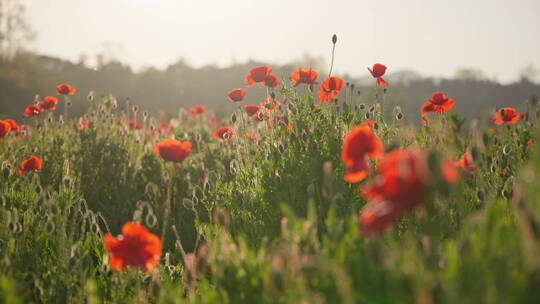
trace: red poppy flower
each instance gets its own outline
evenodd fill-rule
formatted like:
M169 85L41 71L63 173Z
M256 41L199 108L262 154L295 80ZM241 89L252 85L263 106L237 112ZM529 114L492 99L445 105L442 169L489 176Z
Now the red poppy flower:
M24 116L25 117L36 116L42 113L44 110L40 107L36 105L29 105L25 110L23 114Z
M323 83L320 85L321 89L317 94L319 101L324 103L329 102L334 99L338 97L340 91L344 85L344 81L338 77L332 76L325 79Z
M76 127L78 131L81 131L87 129L89 126L89 121L84 119L80 119L79 122L78 122Z
M197 117L207 112L207 110L203 105L199 105L195 107L190 109L191 114L193 117Z
M290 125L285 125L283 128L284 130L289 131L293 129L293 125L292 125L288 124Z
M4 137L6 135L11 131L12 127L10 123L4 120L0 120L0 138Z
M460 167L463 171L464 176L467 178L471 178L472 176L472 172L476 170L476 168L473 163L473 161L472 154L468 151L466 151L460 158L459 160L455 162L455 166Z
M231 140L233 137L233 133L231 127L226 127L228 126L224 127L223 127L213 132L213 136L218 139L227 140Z
M247 114L251 116L255 114L260 108L260 106L255 104L247 104L249 105L245 105L244 108Z
M282 105L280 101L274 98L272 101L271 98L265 98L263 102L259 104L259 109L264 109L265 112L274 113L278 110L281 106Z
M9 123L11 127L11 131L14 132L19 132L19 131L21 127L17 124L15 120L11 119L5 119L7 120L3 120L8 123Z
M295 83L294 84L295 87L301 84L313 85L317 84L316 80L318 76L317 72L311 68L310 68L306 70L302 68L300 68L297 70L292 72L290 76L291 80Z
M446 112L452 108L455 104L455 100L447 97L447 96L440 92L434 92L429 100L422 106L421 111L421 115L426 115L430 112L441 114Z
M346 182L355 183L362 181L366 177L369 172L369 167L367 161L367 157L374 159L379 157L383 151L383 145L381 139L374 134L371 127L371 121L368 121L363 124L357 126L350 130L344 138L341 154L341 157L348 169L347 173L343 177Z
M359 213L359 220L360 228L364 234L368 237L373 238L378 236L388 229L392 227L394 224L401 216L400 212L395 208L388 202L380 202L382 203L370 204L366 204Z
M524 115L522 114L517 114L515 109L510 107L505 107L507 108L502 108L498 110L495 114L495 115L490 121L496 124L496 125L500 125L508 123L510 124L514 124L524 117Z
M45 110L55 110L58 102L58 100L56 97L52 96L47 96L39 103L39 107L40 107Z
M247 85L250 86L256 83L260 83L266 81L269 76L270 74L271 76L272 68L269 66L258 66L253 68L248 72L248 76L246 78Z
M313 108L317 110L320 110L321 108L321 106L319 105L314 105Z
M459 179L459 174L456 168L455 162L450 158L449 158L442 162L441 167L441 173L443 178L447 183L451 183L452 184L458 181Z
M192 146L191 142L187 141L181 142L172 138L168 138L163 140L159 143L154 146L154 152L158 154L166 161L177 162L181 162L191 154L191 150Z
M76 89L70 85L65 83L57 85L57 93L60 95L73 95L76 93Z
M173 128L170 122L164 122L162 123L161 123L156 126L155 127L155 132L157 132L161 134L172 134L173 132Z
M378 212L373 214L381 214L386 216L371 217L371 221L361 222L361 229L369 236L374 236L380 234L390 226L386 222L391 220L395 221L405 213L423 202L426 194L428 183L428 171L426 154L415 149L409 148L406 149L398 148L386 154L381 161L378 167L378 176L372 181L361 188L361 196L369 202L361 213L367 212L367 215L360 214L360 218L365 217L370 218L370 212L373 211L373 204L385 204L385 209L383 213ZM381 219L386 225L380 225ZM375 220L379 217L379 221Z
M370 68L368 68L369 71L372 75L377 81L377 86L380 87L386 86L389 84L381 77L385 74L387 67L381 64L377 63L375 64L374 64L372 69Z
M530 147L533 145L534 142L531 138L529 141L528 139L527 146Z
M243 100L245 96L246 92L245 89L241 88L237 88L228 92L228 96L229 100L235 102L239 102Z
M261 121L268 120L270 117L269 113L264 111L258 111L254 113L251 117L253 120L261 122Z
M260 136L257 134L251 133L249 132L244 135L244 138L249 141L255 141L260 139Z
M25 160L21 163L21 167L19 171L20 174L22 175L30 171L40 170L42 167L42 161L39 157L35 156L31 156L31 157Z
M138 122L134 120L129 120L127 124L128 124L129 129L134 130L142 130L144 128L143 124Z
M277 88L279 85L279 79L276 75L272 74L269 74L263 82L260 83L264 86L266 86L272 88Z
M108 233L105 234L104 243L106 250L110 253L109 262L110 268L114 270L124 270L127 266L140 267L144 268L149 273L158 263L161 255L162 247L160 238L156 235L150 232L143 226L137 223L131 222L126 222L122 228L122 235L115 237Z

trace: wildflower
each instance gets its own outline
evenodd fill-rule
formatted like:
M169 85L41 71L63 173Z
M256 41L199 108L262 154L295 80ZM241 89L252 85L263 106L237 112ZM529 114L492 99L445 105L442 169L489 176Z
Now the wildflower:
M458 171L457 171L455 162L450 158L449 158L442 162L441 167L441 173L443 178L447 183L451 183L451 184L455 183L459 180L459 176Z
M21 163L21 167L19 171L20 174L23 175L27 172L32 171L40 170L42 167L42 161L39 157L35 156L31 156L31 157L25 160Z
M377 81L377 86L379 87L383 87L388 85L388 81L387 83L382 77L385 73L387 68L386 66L378 63L377 63L375 64L374 64L372 69L370 68L368 68L369 71L372 75Z
M245 89L241 88L237 88L228 92L228 96L229 100L235 102L239 102L243 100L245 96L246 92Z
M466 151L460 158L459 160L455 162L455 166L456 166L462 169L463 173L466 178L471 178L472 176L472 172L476 170L476 168L473 164L473 160L472 155L469 151Z
M56 106L58 102L58 100L56 97L52 96L47 96L42 100L44 101L39 102L39 107L40 107L44 110L56 110Z
M321 89L317 94L319 101L324 103L329 102L339 96L339 91L343 88L344 84L343 80L338 77L332 76L325 79L323 83L320 85Z
M190 112L193 117L197 117L207 112L207 110L203 105L199 105L195 107L190 109Z
M263 102L259 104L259 109L264 109L265 112L274 113L280 108L282 104L281 103L278 99L265 98Z
M24 111L23 116L24 114L24 117L36 116L42 113L44 110L40 107L36 105L29 105Z
M260 106L253 104L249 104L244 106L244 109L248 115L252 116L253 115L259 111L260 107Z
M12 127L10 123L4 120L0 120L0 138L4 137L6 135L11 131Z
M181 142L172 138L168 138L163 140L159 143L154 146L154 152L158 154L166 161L177 162L181 162L191 154L191 150L192 146L191 142L187 141Z
M76 93L76 89L70 85L65 83L57 85L57 93L60 95L73 95Z
M256 141L260 139L260 136L259 135L254 133L249 132L244 135L244 139L245 139L249 141Z
M81 131L87 129L89 126L89 121L81 118L78 123L76 127L78 131Z
M531 139L529 139L527 143L527 146L530 147L533 145L534 141Z
M290 76L291 80L295 83L294 84L295 87L301 84L313 85L317 84L316 80L318 76L317 72L311 68L310 68L306 70L302 68L300 68L297 70L292 72Z
M157 132L161 134L171 134L173 133L173 129L171 123L169 122L162 122L155 127L155 132Z
M15 120L11 119L5 119L7 120L3 120L8 123L9 123L11 127L11 131L13 132L17 132L18 133L20 131L21 127L17 124Z
M268 112L262 111L258 111L251 115L251 118L256 121L261 121L268 120L270 117Z
M231 140L233 137L233 133L231 127L229 127L225 126L227 127L222 127L219 129L213 132L213 136L218 139L227 140Z
M246 77L246 81L248 86L251 86L256 83L260 83L265 82L270 75L271 75L272 69L270 66L256 66L258 67L254 67L248 72L248 76Z
M134 120L130 120L127 122L129 129L134 130L142 130L144 128L143 124L140 123Z
M524 115L522 114L517 114L515 109L510 107L505 107L507 108L502 108L500 109L496 112L494 117L490 119L490 121L497 125L500 125L508 123L510 124L514 124L524 117Z
M361 196L369 202L361 211L360 218L361 230L369 237L377 236L393 225L393 223L403 216L406 212L411 210L423 202L427 191L428 179L427 157L424 153L418 150L410 148L398 148L386 154L381 161L377 169L378 175L375 179L361 188Z
M279 79L276 75L272 74L269 74L261 84L264 86L266 86L272 88L277 88L279 85Z
M441 92L433 92L431 99L424 103L421 109L421 113L423 116L430 112L441 114L446 112L452 108L455 104L455 100L447 97L446 95Z
M348 169L347 173L343 177L346 182L355 183L362 181L366 177L369 172L369 167L367 161L368 157L373 159L379 157L383 150L383 145L381 139L374 134L372 130L372 121L368 121L363 124L355 127L347 133L344 139L341 153L341 157Z
M116 270L124 270L127 266L140 267L144 268L148 273L158 264L161 254L162 246L160 238L156 235L150 232L143 226L137 223L131 222L126 222L122 228L122 235L115 237L107 232L104 238L104 243L106 250L110 253L109 262L111 269Z

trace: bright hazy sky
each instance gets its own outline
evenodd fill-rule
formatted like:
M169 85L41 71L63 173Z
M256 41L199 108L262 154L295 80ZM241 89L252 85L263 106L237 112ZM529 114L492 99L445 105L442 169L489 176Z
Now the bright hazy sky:
M273 63L284 63L302 57L306 52L314 56L324 56L329 63L331 47L330 38L334 32L338 35L335 71L361 77L367 73L366 67L376 62L385 63L391 70L412 69L429 76L452 76L458 68L466 67L484 70L487 76L506 82L516 80L519 70L531 63L540 69L540 0L294 0L28 0L24 0L27 5L27 15L38 37L33 47L39 52L76 61L81 54L92 55L104 50L104 43L123 62L138 68L145 66L164 67L182 57L195 66L210 64L227 65L252 59Z

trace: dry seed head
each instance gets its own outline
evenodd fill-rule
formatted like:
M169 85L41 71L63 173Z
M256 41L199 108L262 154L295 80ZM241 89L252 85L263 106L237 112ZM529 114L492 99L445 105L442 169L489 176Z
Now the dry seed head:
M335 44L337 43L337 35L335 34L333 34L332 39L332 43Z

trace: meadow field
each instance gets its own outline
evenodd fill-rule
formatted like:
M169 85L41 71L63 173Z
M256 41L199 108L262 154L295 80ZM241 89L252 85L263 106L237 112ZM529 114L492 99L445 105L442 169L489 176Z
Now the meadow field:
M519 108L504 107L488 114L492 119L466 119L453 106L466 102L437 91L425 98L423 106L414 110L423 118L413 121L404 116L406 104L394 106L388 98L393 85L385 80L386 65L376 63L364 72L373 77L373 89L360 92L336 75L325 75L305 66L284 77L277 77L270 66L256 66L246 71L245 86L223 93L223 103L232 103L237 108L225 117L217 117L202 105L168 114L173 118L163 122L135 103L106 94L80 91L66 82L39 94L20 116L0 121L0 303L476 303L540 303L540 150L538 146L540 107L536 99L511 101L520 104ZM74 103L87 103L88 111L80 118L68 113ZM250 99L251 91L265 89L266 99Z

